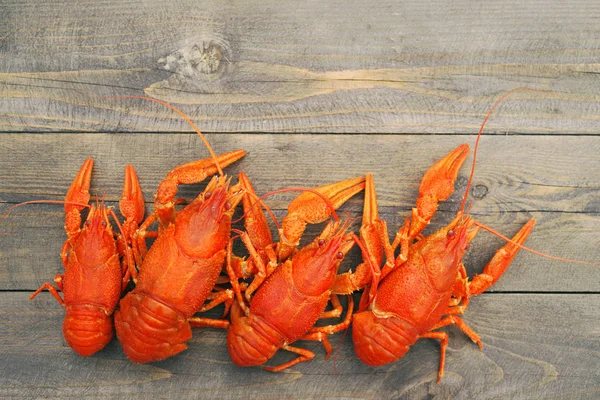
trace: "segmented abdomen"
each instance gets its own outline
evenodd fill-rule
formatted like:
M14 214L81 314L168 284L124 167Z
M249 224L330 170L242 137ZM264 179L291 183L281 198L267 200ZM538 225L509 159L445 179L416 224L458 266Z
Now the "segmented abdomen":
M66 315L63 324L63 333L66 340L70 347L82 356L90 356L103 348L109 343L113 336L113 328L112 317L106 313L104 309L95 305L68 305L66 308Z
M239 366L257 366L266 363L278 350L283 345L285 341L281 334L264 322L262 318L251 315L233 321L228 330L227 340L227 344L230 356L233 362ZM233 308L238 306L234 303Z
M118 338L127 357L134 362L143 363L161 360L172 356L186 349L185 342L192 337L191 327L185 318L175 310L164 303L150 296L133 291L120 301L120 311L115 311L115 325Z
M354 314L352 333L355 351L356 354L363 363L372 366L378 366L387 364L396 361L403 356L418 339L419 333L416 328L406 321L401 319L396 316L391 316L387 318L382 318L375 316L371 310Z

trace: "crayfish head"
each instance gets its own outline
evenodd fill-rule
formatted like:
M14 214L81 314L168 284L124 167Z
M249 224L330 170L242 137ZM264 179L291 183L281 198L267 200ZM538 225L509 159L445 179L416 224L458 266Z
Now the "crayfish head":
M459 264L465 252L468 248L470 242L476 234L479 228L475 226L475 221L469 216L459 213L455 219L448 225L417 243L414 252L420 254L423 260L432 285L441 291L452 285L455 279Z
M91 206L86 220L73 246L78 260L84 265L89 266L96 266L104 264L108 259L116 253L116 248L113 231L108 219L107 210L103 202Z
M175 236L178 243L186 254L191 257L204 258L210 258L219 250L226 248L230 233L232 216L236 205L242 200L243 192L238 185L229 188L230 178L224 177L213 177L203 193L181 211L177 217L175 225Z
M301 292L308 295L318 295L329 289L333 283L339 267L346 254L353 246L354 240L351 234L346 234L351 221L346 221L340 227L340 223L331 221L326 227L319 237L296 253L292 259L294 281Z

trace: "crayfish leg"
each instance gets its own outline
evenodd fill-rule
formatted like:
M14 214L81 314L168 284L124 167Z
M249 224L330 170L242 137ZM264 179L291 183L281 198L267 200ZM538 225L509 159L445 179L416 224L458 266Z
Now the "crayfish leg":
M133 166L127 165L125 169L125 173L122 197L119 203L120 214L125 218L124 223L120 225L121 233L119 237L117 249L121 257L122 281L122 291L124 291L131 277L137 279L136 259L140 260L139 264L141 264L141 258L136 256L136 246L134 237L139 225L143 220L145 209L145 204L143 195L136 172Z
M482 343L478 334L471 329L464 321L463 319L455 315L451 315L442 319L439 323L432 327L430 331L436 330L446 326L452 325L456 325L459 329L475 343L477 344L480 350L482 350Z
M197 328L202 328L206 327L222 329L227 329L229 326L229 321L222 319L215 319L195 317L191 317L188 321L192 327Z
M465 266L461 261L458 265L458 271L454 287L452 291L452 297L448 306L453 307L459 306L459 304L463 303L462 307L466 309L466 304L463 304L468 301L470 295L468 286L469 286L468 278Z
M87 158L72 182L68 191L65 197L65 202L68 203L64 205L65 217L65 229L69 238L79 233L82 221L80 213L84 208L71 203L88 204L90 199L90 194L89 192L92 172L94 161L92 158Z
M440 340L440 362L439 366L437 383L439 383L443 377L444 372L445 360L446 353L448 342L448 335L444 332L427 332L427 333L420 335L419 338L427 338Z
M427 338L440 340L440 360L437 383L441 381L444 373L445 359L448 342L448 335L444 332L431 332L434 330L450 325L455 325L473 341L477 344L480 350L482 349L482 344L480 338L460 317L454 316L447 316L440 321L439 323L432 327L430 331L419 336L419 338Z
M174 221L176 216L175 205L179 202L175 198L179 184L189 184L198 183L204 180L208 177L214 175L218 172L217 163L223 168L242 158L245 154L245 150L235 150L215 157L216 161L212 158L198 160L180 165L176 167L168 173L166 178L159 185L154 204L156 213L161 227L165 227L170 223Z
M234 310L238 310L235 312L243 312L246 316L249 312L248 307L245 303L244 298L242 294L242 288L239 282L239 278L236 274L233 268L232 263L232 259L233 255L232 252L233 242L230 240L227 246L226 261L226 271L236 299L239 306L240 307L236 309L234 306ZM232 320L235 318L234 314L232 311Z
M335 293L330 296L330 301L332 305L333 309L332 309L328 311L323 311L319 317L319 319L322 319L337 318L341 316L343 309L338 297Z
M204 312L209 310L225 302L225 311L224 316L228 313L234 299L234 291L230 289L221 291L213 292L208 295L207 300L211 300L200 308L199 312Z
M266 247L273 243L272 236L265 214L263 212L261 204L248 176L241 171L238 175L238 180L241 187L245 192L242 199L244 214L244 226L253 245L259 252Z
M239 257L233 256L232 261L233 270L238 278L246 278L250 276L254 276L254 280L247 289L246 296L249 301L251 295L266 278L276 269L278 262L274 249L276 246L273 241L270 229L265 214L263 213L261 201L257 195L248 177L245 173L241 172L238 175L239 184L244 191L242 199L244 214L244 222L245 232L241 237L250 254L249 258L245 260Z
M37 296L40 292L46 289L47 289L58 302L61 306L65 307L66 306L64 301L61 297L56 288L50 283L47 282L42 285L33 293L29 296L30 300Z
M328 360L333 350L333 347L330 342L328 338L326 333L320 332L315 332L313 333L309 333L298 340L305 340L318 341L322 343L326 353L325 359Z
M129 241L131 236L143 219L145 211L145 206L144 199L140 184L135 170L133 166L127 165L125 169L125 175L122 196L121 200L119 202L119 209L121 214L126 220L123 226L124 233L127 237L125 238Z
M279 372L290 367L299 363L309 361L314 359L315 355L312 351L305 349L300 348L287 345L285 345L280 348L300 355L293 360L275 367L263 367L264 370L272 372Z
M327 335L335 333L348 328L351 322L352 317L354 309L354 301L352 295L348 295L348 310L346 314L345 319L341 322L337 324L324 326L320 326L314 327L310 329L309 333L318 333L318 332L327 334Z
M261 255L254 246L250 237L247 232L243 232L240 236L250 255L250 259L253 261L253 265L256 267L257 271L252 281L245 292L246 299L250 302L252 293L254 292L275 269L278 265L275 253L271 251L262 253L268 258L270 263L266 264Z

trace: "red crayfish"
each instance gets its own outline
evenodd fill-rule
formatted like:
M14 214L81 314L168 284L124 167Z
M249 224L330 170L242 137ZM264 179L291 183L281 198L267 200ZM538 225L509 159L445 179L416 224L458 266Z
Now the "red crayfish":
M367 310L355 314L353 318L353 338L356 355L365 363L372 366L382 365L399 360L419 338L432 338L441 340L441 354L438 381L442 378L448 337L445 332L432 332L444 326L454 324L481 347L480 337L458 316L466 310L470 297L482 293L495 283L506 270L520 248L513 243L522 244L532 229L535 221L531 219L512 240L498 251L482 272L469 283L462 258L479 228L470 216L460 212L451 223L434 234L420 239L409 247L407 260L403 262L400 254L392 268L382 270L382 279L377 288L375 297ZM435 164L428 172L421 186L421 201L421 208L413 212L413 218L400 233L408 232L407 242L412 243L429 221L423 217L424 209L437 209L437 199L442 200L448 197L459 169L468 154L468 146L462 145ZM432 176L438 176L432 181L427 179Z
M69 346L82 356L89 356L104 348L113 337L113 312L125 287L129 281L129 267L133 261L130 250L131 236L144 216L144 200L134 168L128 165L125 170L125 183L120 206L121 214L127 219L121 227L121 236L117 235L112 229L108 219L110 213L118 223L117 218L113 211L107 209L103 202L90 206L86 221L81 227L81 212L87 205L90 199L89 189L94 159L88 158L83 165L71 185L64 202L65 218L65 229L68 237L61 251L61 256L65 271L64 275L58 274L54 279L57 289L50 283L45 283L29 297L32 299L46 288L67 311L63 324L63 334ZM57 291L64 293L64 300Z
M250 304L246 305L237 282L238 275L233 269L230 256L227 263L231 281L239 301L233 304L231 311L231 325L228 332L227 341L230 356L235 364L241 366L255 366L265 364L280 348L298 354L295 359L275 367L264 368L276 372L314 358L314 352L290 345L297 340L314 340L322 342L329 358L332 348L326 335L345 329L349 326L353 310L353 299L349 296L348 309L345 319L340 323L333 325L314 327L318 319L341 316L342 307L332 286L338 277L337 270L345 255L355 243L360 243L354 234L348 233L349 221L341 223L337 220L330 222L315 240L298 251L293 252L307 222L314 223L322 222L329 217L331 209L336 209L348 199L365 187L364 178L357 178L317 188L299 195L289 206L280 235L281 240L277 247L278 255L273 251L260 252L254 248L258 242L264 250L274 247L267 242L270 237L260 237L260 232L268 232L268 228L261 223L258 230L253 223L250 227L251 235L245 232L240 233L253 261L261 272L257 274L245 294ZM365 202L366 215L370 215L371 199L367 198ZM323 312L329 301L334 305L334 310ZM368 219L364 219L361 234L367 230ZM254 296L250 296L249 288L257 288ZM340 284L338 290L349 291ZM260 216L251 221L264 221ZM270 262L265 265L265 253ZM317 195L326 196L325 201Z
M442 379L448 338L448 334L435 330L450 325L455 325L482 349L481 338L458 316L466 310L470 298L482 293L493 285L507 269L534 226L534 218L527 222L512 240L508 239L477 222L467 213L463 212L472 180L476 156L473 161L473 167L463 202L455 219L442 229L426 237L421 236L422 230L426 227L437 209L439 201L445 201L451 194L460 168L468 156L469 145L463 144L433 165L426 173L421 183L417 205L412 211L412 217L407 219L391 245L388 239L385 222L377 220L384 244L386 262L379 277L373 281L376 286L372 296L363 298L359 312L354 314L352 334L355 351L361 361L373 367L393 362L402 357L416 341L424 337L441 340L441 352L438 376L438 382ZM465 252L480 228L488 230L508 241L495 255L481 273L469 281L462 259ZM491 108L480 129L477 144L488 117L500 101L518 88L506 93ZM400 244L401 250L398 256L393 255ZM359 284L366 285L364 280Z
M226 166L245 156L243 149L216 156L198 129L182 112L164 102L147 98L172 109L184 117L202 138L210 151L212 158L192 162L175 167L160 184L154 203L155 211L140 227L133 236L133 250L135 263L130 272L137 286L120 301L120 309L115 314L115 325L118 338L127 357L132 361L141 363L161 360L174 355L187 348L185 342L191 338L191 328L208 326L226 328L229 321L194 317L195 312L207 310L233 299L233 293L229 290L212 292L225 261L226 249L231 230L231 222L235 207L241 199L243 192L239 185L230 186L230 179L222 173L221 166ZM220 176L212 178L203 193L177 213L174 207L182 201L175 198L178 186L184 184L197 183L218 172ZM146 237L156 237L154 244L147 251L145 241ZM158 232L148 232L148 228L158 219ZM209 303L203 305L208 298Z

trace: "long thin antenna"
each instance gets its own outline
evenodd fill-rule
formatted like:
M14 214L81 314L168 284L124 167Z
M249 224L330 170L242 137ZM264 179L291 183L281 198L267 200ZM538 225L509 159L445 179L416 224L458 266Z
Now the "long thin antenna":
M600 263L596 263L577 260L553 256L531 249L520 244L505 236L491 228L479 222L475 221L473 223L477 226L516 246L523 250L542 257L554 260L585 265L600 266Z
M9 215L11 211L15 209L24 205L35 204L54 204L69 205L73 205L86 208L90 208L90 205L81 203L73 202L58 200L31 200L33 201L28 201L16 204L7 209L0 217L0 225L2 225Z
M558 95L549 91L531 88L526 86L522 86L512 89L504 94L495 102L486 115L478 133L474 150L471 171L463 199L459 211L459 213L463 211L467 201L470 187L473 179L475 168L478 148L482 133L489 118L498 105L507 97L513 93L520 90L525 90L542 93L557 97ZM596 266L600 266L600 263L596 263L577 260L553 256L531 249L518 243L487 226L476 221L475 224L481 228L514 245L523 250L542 257L554 260L578 264Z
M250 195L255 201L255 202L251 204L251 208L258 204L262 207L266 208L265 209L272 219L277 229L280 229L280 225L278 222L276 217L270 208L266 204L263 200L263 199L259 197L255 194L249 191L245 191L244 193ZM241 217L233 221L233 223L235 223L239 222L246 217L247 214L250 213L250 210L246 211Z
M486 115L478 132L476 143L474 148L473 159L471 170L469 178L463 199L460 207L459 212L462 212L466 203L473 178L475 169L478 148L481 136L484 129L488 120L495 109L504 99L513 93L520 90L526 90L536 92L540 92L554 96L558 96L551 92L539 89L536 89L525 86L521 86L513 89L509 91L504 94L495 102Z
M217 157L209 143L205 137L199 129L187 115L175 107L170 104L154 98L142 96L100 96L106 98L139 99L154 102L162 105L174 111L180 115L194 130L201 138L203 142L207 148L213 159L217 168L219 175L223 176L224 174L217 160Z

